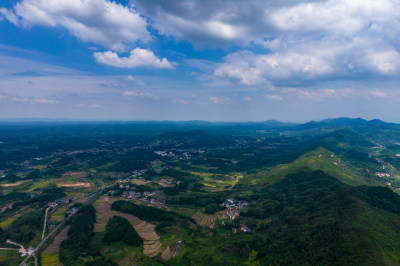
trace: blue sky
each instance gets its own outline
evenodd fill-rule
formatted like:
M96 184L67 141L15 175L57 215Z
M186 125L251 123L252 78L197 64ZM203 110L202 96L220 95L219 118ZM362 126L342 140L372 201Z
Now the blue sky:
M271 119L300 122L341 116L383 119L400 123L399 113L400 35L400 2L392 0L330 0L326 1L198 0L130 0L118 1L96 0L9 0L0 2L0 118L18 118L29 117L110 120L198 120L221 121L259 121Z

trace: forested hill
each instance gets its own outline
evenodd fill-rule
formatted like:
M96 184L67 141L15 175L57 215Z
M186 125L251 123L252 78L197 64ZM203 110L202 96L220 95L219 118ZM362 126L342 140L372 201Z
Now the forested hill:
M257 204L244 212L243 216L261 221L256 225L258 233L238 238L233 242L235 247L246 246L257 251L261 265L390 265L398 265L400 261L400 215L400 197L388 188L376 187L356 187L347 185L321 171L301 172L289 175L274 185L258 187L247 187L255 193L244 199L256 200Z

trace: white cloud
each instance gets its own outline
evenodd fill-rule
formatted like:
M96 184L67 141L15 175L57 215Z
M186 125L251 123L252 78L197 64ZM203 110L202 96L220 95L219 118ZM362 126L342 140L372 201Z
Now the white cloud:
M241 52L234 53L227 56L224 64L220 65L214 72L214 75L221 78L225 78L234 81L236 81L244 85L252 85L262 83L266 81L262 76L259 68L254 64L257 59L255 55L248 51L239 51Z
M162 34L171 35L196 43L209 43L218 45L243 44L247 45L253 41L261 43L267 38L275 38L285 33L298 35L302 38L307 38L306 34L318 38L322 36L333 35L343 36L351 38L363 32L371 30L375 32L382 33L391 38L397 38L395 33L399 26L400 7L396 1L388 0L377 1L373 0L329 0L325 1L305 0L292 0L288 1L274 0L267 1L257 0L240 1L222 0L172 0L168 1L148 0L131 0L142 13L151 18L153 24ZM389 32L384 33L388 28Z
M242 98L244 99L242 100L247 101L252 101L252 98L250 96L246 96Z
M224 47L235 44L250 50L256 45L260 45L269 50L261 54L254 54L248 51L238 51L227 56L224 63L214 68L214 75L222 79L248 86L271 83L281 86L293 85L336 79L358 79L373 76L386 75L395 76L400 74L400 56L398 45L400 38L398 31L400 27L400 6L396 1L388 0L334 0L320 1L310 0L270 1L254 0L242 1L220 0L172 0L168 1L146 0L131 0L139 11L150 18L154 27L162 34L174 36L180 39L191 42L197 47L206 48L211 46Z
M185 100L181 99L173 99L172 102L175 103L186 105L190 103L189 102Z
M228 102L232 100L229 98L223 98L214 96L210 96L209 98L208 96L208 100L212 103L217 104L225 102Z
M295 88L284 88L283 87L282 92L287 94L294 95L303 100L321 101L326 99L329 98L339 98L342 96L338 94L336 90L332 89L321 89L313 91L314 90L310 90Z
M278 95L265 95L265 98L269 100L274 100L279 101L283 100L283 97L282 97Z
M319 81L325 79L350 79L377 76L395 76L400 74L400 53L393 48L377 40L371 40L364 38L358 38L347 41L339 41L328 38L321 38L323 39L308 41L285 40L285 45L272 53L262 54L255 54L249 51L240 51L227 55L224 62L215 69L214 74L216 77L249 86L259 84L282 83L287 84L292 82L301 83L307 83L311 81Z
M123 92L123 96L130 97L137 97L150 98L154 100L158 100L159 98L159 96L154 95L150 93L145 92L141 92L129 91L127 90Z
M311 32L316 33L325 32L348 36L352 36L366 30L375 24L380 25L390 22L398 23L399 4L394 1L388 0L373 1L375 0L354 0L350 1L344 0L329 0L327 1L320 1L300 3L290 6L281 6L268 16L267 20L280 30L285 31L295 31L304 33Z
M388 49L383 51L371 51L368 55L371 70L384 74L397 74L399 70L400 66L400 54L395 50L391 48Z
M58 100L54 100L45 98L38 98L20 97L18 96L8 97L4 95L2 95L1 97L0 95L0 100L11 101L9 102L28 103L43 104L47 105L51 105L58 104L59 102Z
M218 77L238 82L244 85L254 85L262 83L267 83L268 80L273 81L281 81L290 80L295 78L299 80L310 80L333 73L336 67L333 62L335 54L333 50L315 49L311 52L302 51L285 51L281 53L261 55L257 55L247 51L241 51L230 54L226 57L225 62L214 71L214 75Z
M99 104L92 104L87 106L90 108L97 108L95 109L100 108L101 108L101 105Z
M18 24L19 23L19 19L18 18L13 12L8 10L4 8L0 8L0 14L1 15L8 20L12 23L14 24ZM3 18L0 15L0 20Z
M370 90L369 93L372 97L379 98L386 98L388 96L386 92L378 90Z
M59 102L58 100L44 99L34 99L30 101L34 103L45 104L50 104L50 105L54 104L58 104Z
M37 25L49 27L56 27L60 26L65 28L73 35L84 42L96 43L112 50L119 51L127 51L136 41L147 41L151 38L149 32L147 31L145 19L138 14L134 8L130 8L109 0L23 0L15 5L12 9L0 9L0 13L8 20L16 25L24 27L29 27Z
M135 49L131 51L129 57L119 57L118 54L111 51L103 52L97 52L93 54L97 62L99 63L116 67L125 68L150 67L157 68L163 68L172 69L173 67L168 61L168 60L164 58L161 60L154 55L151 51L144 49L139 48L135 48Z

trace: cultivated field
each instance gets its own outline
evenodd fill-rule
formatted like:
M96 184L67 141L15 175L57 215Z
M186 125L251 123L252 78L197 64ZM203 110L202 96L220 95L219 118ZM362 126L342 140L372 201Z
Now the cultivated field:
M71 226L66 226L54 239L54 240L46 249L43 253L44 254L55 254L59 252L59 246L63 240L64 240L67 238L67 234L70 227Z
M143 240L144 244L144 248L143 253L150 257L154 257L161 253L163 248L163 244L160 240L160 236L154 231L155 225L143 221L135 216L111 210L111 204L117 199L112 199L105 196L102 196L100 200L96 201L94 205L96 209L96 216L97 222L94 229L95 232L101 232L105 231L106 224L111 217L115 215L120 216L128 220Z
M215 227L215 223L216 219L226 219L229 217L225 214L227 213L223 210L224 211L220 211L212 215L208 215L200 212L195 213L192 217L196 222L199 225L204 227L208 227L212 229Z

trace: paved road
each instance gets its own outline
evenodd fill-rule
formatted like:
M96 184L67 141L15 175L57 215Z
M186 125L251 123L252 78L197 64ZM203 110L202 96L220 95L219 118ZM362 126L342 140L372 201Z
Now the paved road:
M77 213L79 212L77 211L76 211L68 217L62 222L53 229L48 235L44 237L40 243L35 247L34 251L25 258L20 264L20 266L26 266L27 261L33 256L35 257L36 254L40 249L47 241L50 238L59 230L69 219ZM102 189L88 196L88 199L86 203L87 204L91 203L91 202L95 197L95 196L99 195L103 192L104 186L104 184L102 180L101 179L102 185Z
M23 262L21 262L20 266L25 266L26 264L26 263L30 257L35 256L35 255L38 251L46 242L60 227L64 225L64 223L71 217L68 217L65 221L56 226L35 248L33 252L26 257Z

